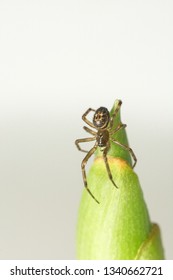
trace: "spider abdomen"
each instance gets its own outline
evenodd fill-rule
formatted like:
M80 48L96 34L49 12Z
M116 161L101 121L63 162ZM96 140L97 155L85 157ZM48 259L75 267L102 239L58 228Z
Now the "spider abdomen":
M97 142L99 147L106 147L108 142L109 142L109 133L107 129L104 130L100 129L99 131L98 129L96 140Z
M95 127L99 128L103 128L102 129L107 127L108 123L109 123L110 117L108 109L104 107L99 107L101 108L98 108L95 112L93 119L93 123Z

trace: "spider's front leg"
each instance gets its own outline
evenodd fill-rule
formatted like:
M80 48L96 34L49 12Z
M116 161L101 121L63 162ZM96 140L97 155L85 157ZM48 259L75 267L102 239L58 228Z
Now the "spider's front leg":
M116 116L118 112L119 111L122 104L122 101L120 100L118 100L118 103L116 108L113 114L112 115L112 116L110 120L110 128L112 128L113 127L114 119Z
M88 187L86 176L86 174L85 167L87 163L89 158L93 155L97 148L96 144L88 153L83 160L81 165L83 178L84 184L85 187L88 192L95 201L99 204L99 202L94 196L91 192L89 188Z
M106 147L103 151L103 157L106 167L109 178L115 187L118 188L113 179L111 171L109 165L107 157L107 153L109 149L109 147Z
M87 119L86 117L89 113L90 112L92 111L95 112L95 110L91 108L89 108L82 116L83 121L85 122L90 126L94 128L95 128L94 124Z
M131 155L134 161L133 166L132 164L132 168L134 168L137 162L137 159L132 149L129 147L123 144L122 144L114 139L112 138L110 138L110 140L124 149L128 151L129 151L129 152Z

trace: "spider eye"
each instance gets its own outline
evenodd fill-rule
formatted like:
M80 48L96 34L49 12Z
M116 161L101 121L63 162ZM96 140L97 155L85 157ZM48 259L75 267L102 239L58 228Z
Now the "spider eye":
M110 118L109 111L108 112L107 108L103 107L99 107L101 108L97 109L94 115L93 119L93 123L96 127L101 128L103 128L107 126L109 122Z

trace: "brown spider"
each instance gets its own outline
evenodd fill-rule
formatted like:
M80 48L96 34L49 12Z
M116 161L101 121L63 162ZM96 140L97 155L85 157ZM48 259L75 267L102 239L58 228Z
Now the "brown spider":
M89 193L96 202L99 203L98 201L91 192L89 188L88 188L86 176L85 166L88 160L93 154L96 150L98 146L103 153L103 157L106 167L109 178L115 187L118 188L115 183L112 177L111 171L108 162L107 157L107 153L110 147L110 141L111 141L116 144L129 151L134 160L134 165L133 163L132 169L136 165L137 159L132 149L129 147L119 142L112 138L112 135L116 133L121 129L126 127L126 124L120 124L115 128L113 128L114 121L122 103L119 99L118 103L116 108L114 112L110 118L110 116L109 112L106 107L101 107L96 110L89 108L82 116L83 121L85 122L91 127L97 130L97 132L85 126L83 127L85 131L86 131L94 136L90 137L81 139L77 139L75 142L76 145L79 150L87 153L81 164L84 185ZM84 150L80 147L79 143L84 142L94 141L95 139L95 143L92 149L89 151ZM90 122L86 117L90 111L95 112L93 118L93 122Z

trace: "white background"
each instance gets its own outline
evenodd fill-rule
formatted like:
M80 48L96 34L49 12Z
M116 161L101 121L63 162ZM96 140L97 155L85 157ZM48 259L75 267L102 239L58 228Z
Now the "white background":
M87 108L104 106L110 109L117 98L123 100L122 113L122 121L128 125L127 130L130 145L136 153L138 160L136 171L139 176L152 221L159 223L162 231L163 242L167 259L173 259L173 205L172 201L173 193L173 67L173 2L153 0L139 1L95 1L71 0L59 1L48 0L20 1L1 1L0 0L0 259L75 259L75 231L78 208L83 186L80 164L84 154L78 152L74 144L75 138L85 137L81 116Z

